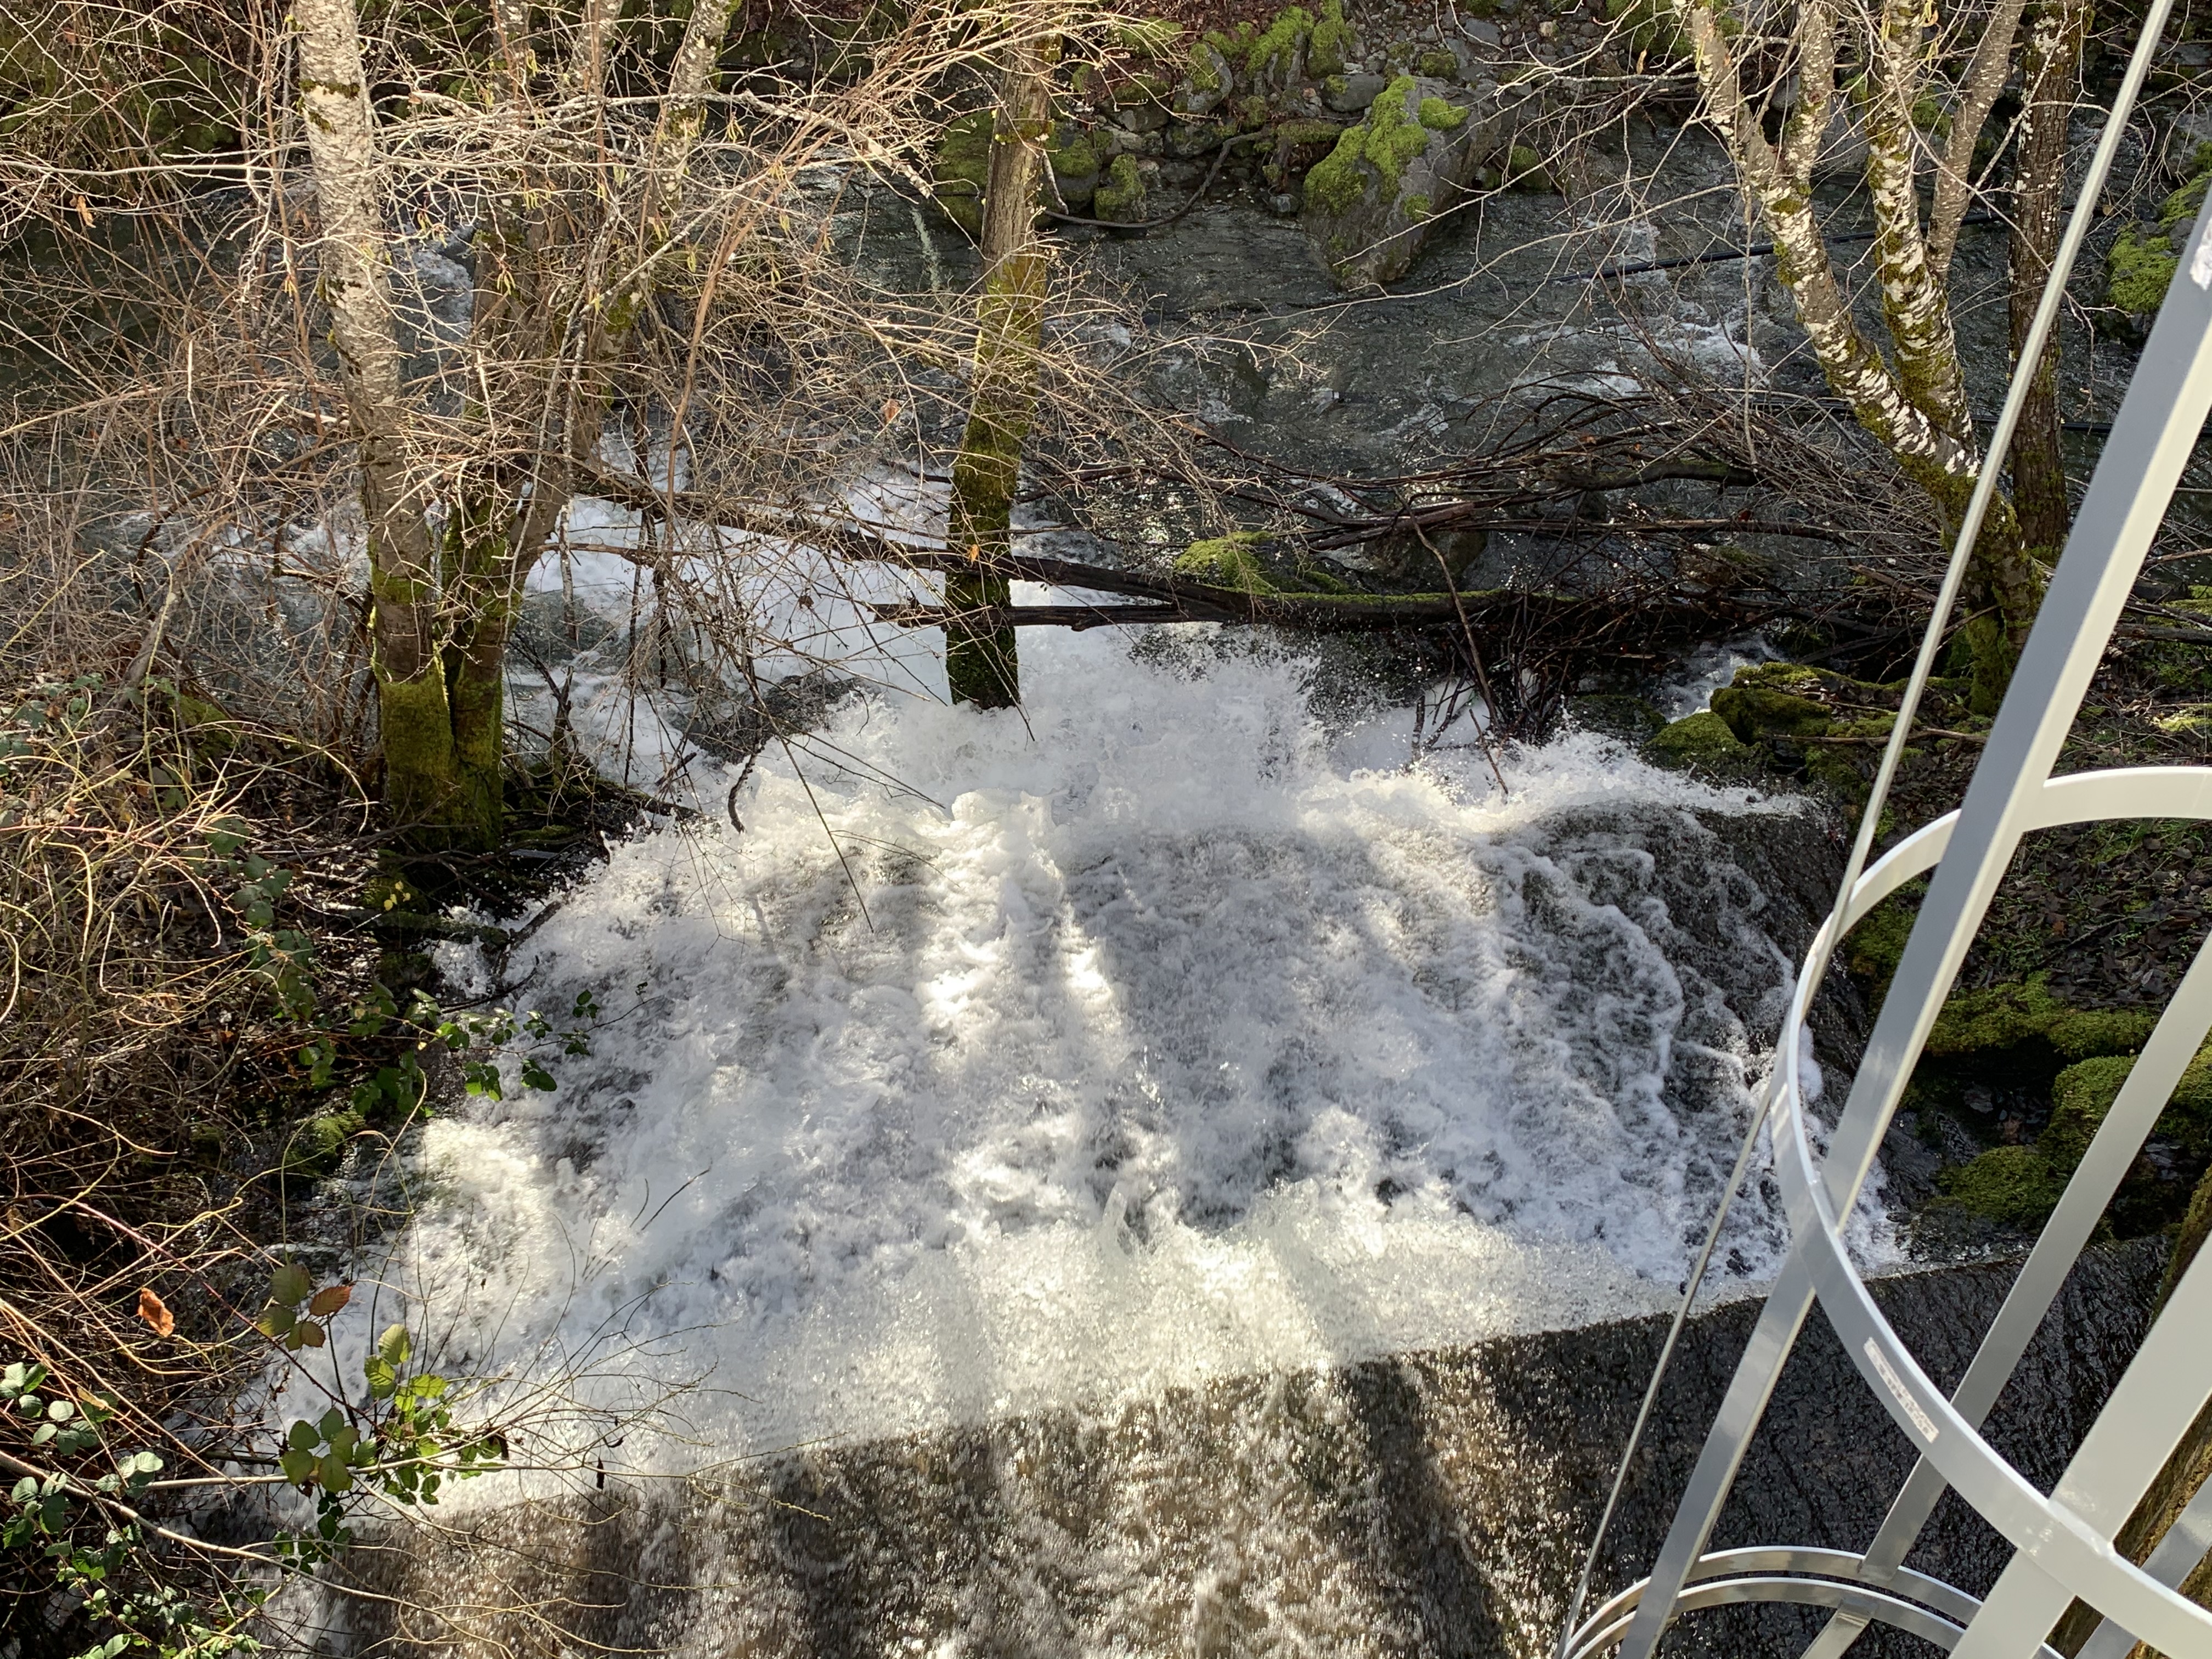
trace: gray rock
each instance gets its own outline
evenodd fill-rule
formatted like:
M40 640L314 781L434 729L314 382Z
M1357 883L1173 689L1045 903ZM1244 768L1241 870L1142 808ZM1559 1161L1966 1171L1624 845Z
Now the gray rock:
M1389 82L1383 76L1362 71L1333 78L1323 94L1323 100L1329 108L1341 113L1356 113L1366 110Z
M1226 58L1213 46L1202 42L1194 48L1190 58L1191 69L1176 88L1174 97L1175 106L1183 113L1200 117L1211 112L1231 94L1235 87L1234 70Z

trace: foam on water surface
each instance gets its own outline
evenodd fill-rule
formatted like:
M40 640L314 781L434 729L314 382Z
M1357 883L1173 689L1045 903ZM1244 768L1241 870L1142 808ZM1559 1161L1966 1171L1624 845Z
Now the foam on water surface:
M1323 1363L1650 1310L1670 1300L1744 1122L1757 1027L1783 993L1788 964L1758 928L1759 898L1696 816L1791 811L1655 770L1585 734L1511 757L1502 795L1468 733L1410 768L1405 717L1331 732L1310 713L1298 663L1253 653L1179 667L1103 633L1024 641L1027 708L994 715L888 694L848 705L833 726L763 758L737 798L743 832L718 819L623 844L507 964L521 1004L556 1011L589 986L609 1020L549 1096L520 1089L430 1124L422 1151L432 1194L386 1276L464 1312L447 1344L473 1365L538 1376L582 1366L586 1395L690 1378L693 1445L633 1438L621 1457L661 1467L1144 1391L1234 1371ZM1781 1231L1770 1200L1752 1193L1723 1257L1741 1285L1771 1271Z

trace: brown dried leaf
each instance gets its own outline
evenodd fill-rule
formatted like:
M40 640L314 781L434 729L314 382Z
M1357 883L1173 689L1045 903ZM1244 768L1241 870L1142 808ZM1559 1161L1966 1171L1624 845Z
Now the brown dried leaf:
M312 1316L325 1318L342 1310L350 1299L350 1285L340 1284L325 1287L316 1293L308 1304L308 1312Z
M137 1317L150 1328L158 1337L167 1338L173 1334L175 1324L174 1317L160 1297L149 1288L142 1287L139 1292L136 1312Z

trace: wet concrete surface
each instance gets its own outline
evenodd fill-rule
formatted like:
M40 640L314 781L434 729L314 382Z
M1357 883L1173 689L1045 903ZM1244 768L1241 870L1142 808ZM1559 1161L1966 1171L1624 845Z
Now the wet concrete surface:
M383 1600L342 1600L350 1650L399 1655L650 1651L784 1659L887 1659L887 1656L1376 1655L1532 1659L1547 1653L1664 1329L1643 1319L1311 1371L1243 1377L1093 1411L1056 1411L897 1439L798 1450L733 1474L597 1492L447 1519L449 1530L355 1552L347 1571ZM1914 1455L1815 1315L1790 1364L1714 1541L1863 1547ZM2140 1340L2162 1262L2162 1244L2144 1240L2086 1255L1997 1408L1992 1442L2039 1485L2053 1483ZM1758 1310L1753 1300L1703 1314L1687 1333L1597 1577L1602 1596L1647 1567ZM2002 1297L2015 1262L1936 1269L1881 1281L1877 1298L1933 1376L1952 1386ZM1788 1608L1697 1613L1668 1639L1674 1655L1784 1655L1799 1651L1818 1615ZM1979 1593L2009 1553L1996 1535L1947 1496L1911 1564ZM1873 1632L1855 1654L1928 1652L1914 1639Z

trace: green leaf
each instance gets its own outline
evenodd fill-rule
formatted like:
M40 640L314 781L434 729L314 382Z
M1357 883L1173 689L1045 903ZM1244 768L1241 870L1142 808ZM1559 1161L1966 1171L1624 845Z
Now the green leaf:
M309 1450L289 1449L280 1453L278 1460L281 1469L286 1479L295 1484L304 1487L314 1473L317 1460Z
M404 1365L411 1352L411 1340L405 1326L401 1323L394 1323L387 1328L379 1338L378 1352L386 1364L395 1368Z
M325 1491L333 1493L342 1493L350 1489L353 1484L353 1474L343 1456L334 1451L325 1455L319 1461L317 1467L318 1476Z
M339 1407L332 1407L325 1412L317 1425L322 1439L331 1439L346 1426L347 1419L344 1412Z
M50 1420L57 1424L66 1422L75 1414L76 1407L71 1401L65 1400L56 1400L48 1406L46 1414Z
M314 1291L313 1281L305 1269L295 1263L286 1262L271 1274L270 1292L272 1299L288 1308L292 1308L307 1300Z
M393 1367L380 1356L373 1356L364 1363L363 1370L372 1400L382 1401L388 1399L393 1394L397 1382L397 1374Z
M257 1323L258 1328L271 1338L283 1338L289 1335L297 1322L297 1316L292 1308L272 1302L265 1309Z
M284 1437L284 1444L306 1451L324 1437L315 1431L315 1426L304 1417L292 1425L292 1431Z

